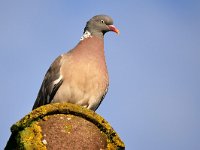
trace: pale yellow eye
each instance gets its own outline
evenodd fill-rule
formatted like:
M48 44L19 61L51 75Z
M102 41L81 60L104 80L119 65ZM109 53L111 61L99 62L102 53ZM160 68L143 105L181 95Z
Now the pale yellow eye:
M104 24L105 23L104 20L100 20L102 21L100 22Z

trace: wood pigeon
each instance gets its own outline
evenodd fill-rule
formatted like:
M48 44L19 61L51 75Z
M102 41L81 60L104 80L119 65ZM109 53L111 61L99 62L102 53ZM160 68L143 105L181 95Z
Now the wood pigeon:
M114 26L112 18L106 15L98 15L93 17L87 22L85 27L84 32L78 44L72 49L56 58L54 62L52 63L45 76L33 107L33 109L45 104L66 102L80 105L94 111L98 108L108 90L109 82L109 78L105 59L104 48L104 33L111 31L115 32L119 34L119 30Z

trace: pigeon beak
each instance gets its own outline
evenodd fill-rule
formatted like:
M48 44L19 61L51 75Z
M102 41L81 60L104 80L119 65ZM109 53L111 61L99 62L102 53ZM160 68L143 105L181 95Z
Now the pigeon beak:
M119 36L120 31L113 25L108 25L110 31L112 31L118 34Z

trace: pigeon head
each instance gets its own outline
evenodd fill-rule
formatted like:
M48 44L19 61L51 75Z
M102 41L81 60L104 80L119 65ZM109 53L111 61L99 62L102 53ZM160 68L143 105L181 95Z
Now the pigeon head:
M119 34L119 30L113 25L113 19L110 17L106 15L99 15L92 17L87 23L85 28L84 29L84 34L87 31L89 31L91 34L92 35L100 37L103 37L106 32L112 31L118 34Z

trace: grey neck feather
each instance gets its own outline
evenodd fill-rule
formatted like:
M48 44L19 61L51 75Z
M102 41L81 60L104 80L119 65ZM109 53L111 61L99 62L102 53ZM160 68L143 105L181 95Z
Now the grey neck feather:
M96 30L95 30L93 26L88 22L87 21L86 27L84 29L84 35L86 31L90 32L91 34L91 36L95 36L103 39L104 38L104 34L106 34L101 32L102 31Z
M90 37L95 36L103 39L104 38L104 34L102 32L96 31L91 31L93 32L86 30L84 30L84 32L81 38L79 39L82 40L83 40Z

